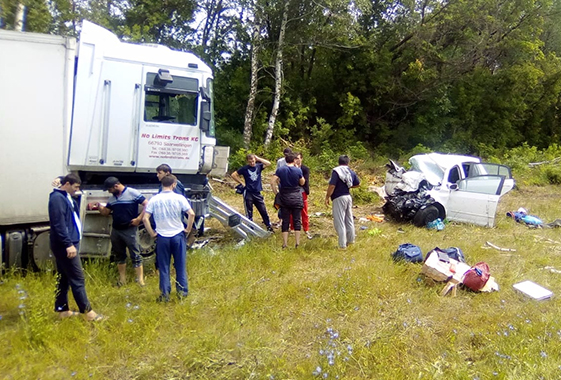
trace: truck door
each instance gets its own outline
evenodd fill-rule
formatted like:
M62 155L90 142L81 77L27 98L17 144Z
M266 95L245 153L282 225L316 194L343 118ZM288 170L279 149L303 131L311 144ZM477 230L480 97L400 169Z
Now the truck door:
M199 121L200 117L199 90L201 79L184 71L169 70L155 67L144 67L142 93L141 98L142 108L139 119L139 124L137 156L137 171L148 171L153 170L162 163L166 163L172 167L174 172L190 174L194 174L198 172L201 159L201 147Z

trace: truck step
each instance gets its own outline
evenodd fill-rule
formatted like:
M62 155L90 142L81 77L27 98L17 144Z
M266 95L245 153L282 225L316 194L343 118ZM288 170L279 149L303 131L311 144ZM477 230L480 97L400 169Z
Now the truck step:
M110 238L110 234L95 233L87 232L85 233L83 233L83 237L104 238Z

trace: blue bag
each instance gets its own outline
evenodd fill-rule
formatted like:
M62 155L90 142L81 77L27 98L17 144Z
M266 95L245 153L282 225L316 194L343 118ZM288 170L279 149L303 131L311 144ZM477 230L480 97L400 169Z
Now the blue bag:
M464 263L466 262L465 257L461 249L457 247L450 247L445 249L441 249L437 247L434 249L444 252L448 255L448 257L458 261L458 262L462 262Z
M423 262L423 255L421 249L417 246L409 243L405 243L400 245L397 250L392 254L392 258L396 261L404 261L416 263L420 263Z

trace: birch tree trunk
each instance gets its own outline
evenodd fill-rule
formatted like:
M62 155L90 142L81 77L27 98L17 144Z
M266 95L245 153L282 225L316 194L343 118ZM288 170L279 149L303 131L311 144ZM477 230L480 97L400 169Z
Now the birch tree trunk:
M280 104L280 99L282 86L283 72L283 51L284 39L288 16L288 0L285 3L279 36L278 47L275 64L275 88L273 106L269 118L264 144L266 148L270 145L273 135L274 127Z
M245 116L243 137L245 149L249 149L252 135L252 128L255 105L255 101L257 92L258 76L258 54L260 46L260 20L256 14L254 22L252 43L251 62L251 74L250 91L247 104Z
M17 31L23 31L24 27L24 19L25 5L21 3L18 3L18 4L15 16L14 26L14 30Z

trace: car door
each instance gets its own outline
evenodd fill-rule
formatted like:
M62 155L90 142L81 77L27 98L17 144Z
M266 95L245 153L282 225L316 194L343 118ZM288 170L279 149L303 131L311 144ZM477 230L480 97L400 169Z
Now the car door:
M474 177L490 175L499 176L504 176L504 183L501 190L500 195L504 195L505 193L509 191L513 188L515 183L513 178L509 167L504 165L497 164L491 163L479 163L466 162L462 166L465 173L465 177Z
M494 226L495 217L499 199L505 182L505 177L496 175L482 175L474 177L469 177L462 179L457 182L457 187L453 186L449 191L448 197L445 206L447 218L454 221L470 223L478 225L490 227Z

